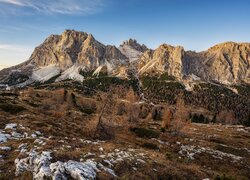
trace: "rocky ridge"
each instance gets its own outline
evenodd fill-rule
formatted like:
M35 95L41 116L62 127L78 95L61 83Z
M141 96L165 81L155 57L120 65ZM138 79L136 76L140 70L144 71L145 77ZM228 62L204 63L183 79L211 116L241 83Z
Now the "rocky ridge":
M207 81L212 80L221 82L224 84L234 83L244 81L249 83L250 77L250 43L241 43L227 42L220 44L216 45L210 48L206 51L198 53L192 52L186 52L185 59L186 67L186 73L188 74L192 73L198 76Z
M195 75L204 81L211 82L217 81L223 84L230 84L242 82L250 83L250 43L240 43L228 42L214 46L205 51L197 53L198 52L185 51L183 47L179 46L175 47L165 44L161 45L155 50L148 49L145 45L140 45L136 40L130 39L124 42L119 48L109 45L105 45L99 42L90 34L84 32L80 32L72 30L66 30L60 35L51 35L39 46L35 50L28 61L20 65L16 66L0 71L1 78L0 79L1 84L15 85L17 84L26 85L36 81L40 82L44 82L54 77L58 76L57 80L73 79L79 81L83 81L85 77L80 74L81 71L88 72L95 72L96 75L99 71L104 71L111 75L126 78L128 72L131 68L139 75L147 74L152 75L166 74L174 77L179 80L183 80L183 77Z

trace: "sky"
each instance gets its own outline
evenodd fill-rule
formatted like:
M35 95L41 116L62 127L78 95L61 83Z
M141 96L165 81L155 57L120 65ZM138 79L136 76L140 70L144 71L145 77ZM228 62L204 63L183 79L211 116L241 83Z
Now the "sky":
M40 44L51 34L60 34L66 29L72 29L87 32L93 34L96 39L105 44L109 44L119 46L122 41L133 38L153 49L164 43L174 45L179 45L184 46L185 50L203 51L216 44L227 41L244 42L250 42L250 0L0 0L0 69L4 67L18 64L28 59L36 46Z

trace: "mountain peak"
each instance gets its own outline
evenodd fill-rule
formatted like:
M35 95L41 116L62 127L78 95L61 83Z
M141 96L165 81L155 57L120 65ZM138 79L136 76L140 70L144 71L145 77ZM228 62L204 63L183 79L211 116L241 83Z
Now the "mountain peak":
M62 36L66 36L79 35L86 35L84 36L88 35L88 33L80 31L78 31L71 29L73 30L66 29L62 34Z
M183 76L193 74L206 81L214 81L235 83L243 81L250 82L250 71L249 67L250 61L250 43L244 43L226 42L214 46L206 51L198 53L194 52L185 52L183 46L172 46L164 43L154 50L150 50L144 45L139 43L134 39L130 39L126 41L118 48L114 46L105 45L96 40L92 34L73 30L66 30L60 35L52 35L47 38L44 43L37 47L27 62L18 66L9 68L0 72L1 77L0 80L8 78L12 71L15 70L35 81L43 81L55 75L64 74L60 79L71 78L76 78L81 79L78 71L82 70L91 71L103 66L108 66L111 74L122 67L132 67L137 69L138 74L157 74L166 73L181 80ZM13 75L17 76L18 72ZM5 80L3 82L9 82Z
M214 50L218 50L227 49L227 50L232 49L239 49L240 47L244 49L246 48L250 48L250 43L238 43L230 41L222 43L221 43L214 46L210 48L209 49L208 51Z
M129 46L136 50L142 52L144 52L149 49L143 44L142 45L137 42L137 40L130 38L130 39L123 42L121 46Z

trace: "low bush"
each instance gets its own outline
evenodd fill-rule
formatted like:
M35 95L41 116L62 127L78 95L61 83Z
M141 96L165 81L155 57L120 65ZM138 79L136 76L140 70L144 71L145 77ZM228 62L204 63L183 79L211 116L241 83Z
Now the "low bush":
M205 124L209 123L209 119L207 119L204 115L200 114L201 115L195 114L189 116L191 116L191 122L196 123L201 123Z
M132 128L131 131L135 132L135 133L138 137L145 138L158 138L160 135L160 133L156 131L150 129L142 128Z
M158 145L157 145L153 143L144 143L143 142L142 147L149 149L155 150L159 150L159 149Z
M81 108L81 112L85 113L86 114L90 115L96 112L96 108Z
M166 159L170 159L170 160L174 158L174 156L171 152L167 151L166 151L165 155Z
M23 111L26 110L24 107L17 105L9 104L5 103L7 104L0 104L0 109L6 112L15 114Z
M224 174L222 175L217 175L215 179L216 180L233 180L235 179L230 176L228 176Z
M247 127L250 127L250 114L248 118L248 119L243 121L243 125Z

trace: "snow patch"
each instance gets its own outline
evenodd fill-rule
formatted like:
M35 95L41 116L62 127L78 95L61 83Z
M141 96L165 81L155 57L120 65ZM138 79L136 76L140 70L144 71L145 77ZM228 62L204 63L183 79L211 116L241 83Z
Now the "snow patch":
M34 71L33 71L32 75L32 79L36 81L43 82L44 82L60 74L60 68L56 65L48 65L50 66L41 67L38 69Z
M5 129L7 130L8 129L12 129L12 130L16 128L17 126L17 124L15 123L9 123L11 124L6 124Z
M132 47L128 45L125 45L121 46L118 48L121 52L122 54L129 58L130 62L132 62L137 61L142 54L142 52L138 51Z
M5 151L10 151L11 149L11 147L3 146L2 147L1 145L0 150Z
M0 132L0 143L4 143L8 141L7 140L11 137L11 135L3 133L4 132Z
M83 69L82 66L74 65L73 66L64 71L60 77L56 79L56 81L60 81L70 79L82 82L84 79L84 77L78 73L81 71L79 70Z

